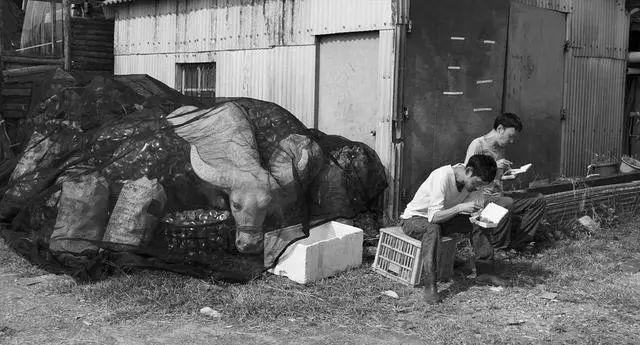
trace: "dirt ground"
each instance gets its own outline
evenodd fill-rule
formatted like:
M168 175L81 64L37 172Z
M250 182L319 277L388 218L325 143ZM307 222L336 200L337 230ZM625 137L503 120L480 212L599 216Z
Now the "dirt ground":
M278 332L267 334L261 331L252 331L241 326L218 321L212 321L198 315L181 315L164 319L154 316L118 323L104 322L104 317L108 312L73 296L48 292L50 285L67 284L65 277L38 276L34 278L21 278L20 274L8 272L6 268L0 266L0 344L39 344L117 344L121 345L164 344L292 344L418 344L422 343L419 338L384 332L368 332L364 334L354 334L348 330L318 329L309 332L302 337L298 333Z
M640 344L640 218L636 217L617 227L558 242L534 255L504 258L498 263L503 275L512 285L503 289L475 285L463 270L457 270L453 282L439 285L446 298L439 306L429 306L422 301L420 290L403 286L372 272L367 263L357 269L305 286L298 285L282 277L266 276L248 284L220 284L160 271L134 271L91 284L79 284L64 276L55 276L34 267L16 255L0 240L0 344L312 344ZM208 317L197 312L206 305L220 312L221 317ZM390 289L400 297L396 299L381 294Z

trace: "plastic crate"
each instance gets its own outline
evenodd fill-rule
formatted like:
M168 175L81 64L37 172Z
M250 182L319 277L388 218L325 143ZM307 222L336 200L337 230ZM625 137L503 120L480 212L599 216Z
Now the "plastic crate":
M422 267L422 263L420 258L421 248L421 242L408 236L402 231L401 227L394 227L390 228L385 228L380 230L380 237L373 266L373 270L384 276L406 285L414 287L420 285ZM447 237L441 237L440 245L438 247L438 266L437 268L439 280L449 280L453 274L453 266L456 248L454 239Z

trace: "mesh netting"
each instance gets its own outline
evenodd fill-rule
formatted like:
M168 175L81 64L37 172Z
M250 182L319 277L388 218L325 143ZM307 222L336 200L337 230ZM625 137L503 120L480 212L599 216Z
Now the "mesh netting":
M207 107L146 76L118 76L112 78L96 77L87 84L73 83L49 92L47 99L33 109L27 125L32 134L6 186L0 206L0 216L5 223L0 232L10 246L36 264L55 272L67 272L80 279L97 280L116 270L132 267L152 267L221 280L241 282L252 279L275 263L286 248L297 240L308 236L311 227L336 218L352 218L362 212L378 212L379 197L387 185L384 169L374 151L365 145L306 128L295 116L276 104L246 98L226 99Z

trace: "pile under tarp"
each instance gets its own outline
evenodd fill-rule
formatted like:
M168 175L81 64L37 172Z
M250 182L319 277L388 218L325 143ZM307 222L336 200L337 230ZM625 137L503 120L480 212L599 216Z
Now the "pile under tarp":
M30 113L29 128L33 132L7 185L0 206L0 216L4 223L0 233L9 245L32 262L53 272L64 272L82 280L98 280L117 270L136 267L160 268L211 279L241 282L253 279L266 269L275 265L282 252L295 241L308 236L310 227L337 218L352 218L363 212L379 212L379 199L386 186L384 169L374 151L366 145L306 128L295 116L276 104L247 98L226 99L205 107L196 99L184 96L148 76L95 77L85 85L79 82L56 91ZM262 240L265 233L283 234L264 251Z

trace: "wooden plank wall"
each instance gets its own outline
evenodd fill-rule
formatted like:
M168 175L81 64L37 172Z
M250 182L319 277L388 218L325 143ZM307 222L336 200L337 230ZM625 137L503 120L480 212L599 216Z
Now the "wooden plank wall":
M97 71L106 71L113 72L114 60L114 54L113 50L114 42L114 21L112 20L80 18L72 18L71 25L71 53L72 61L71 66L72 70Z
M33 92L36 87L51 75L52 71L60 67L56 65L38 65L40 66L25 67L17 69L7 70L3 72L4 84L1 92L2 100L2 115L6 131L12 151L17 155L28 138L29 134L25 132L25 128L24 124L27 119L30 108L35 100L33 98Z
M8 120L25 118L32 100L32 87L42 80L43 73L63 67L63 58L40 58L17 56L2 56L2 61L4 65L4 84L1 92L2 102L1 108L4 117ZM78 18L72 18L72 33L71 40L72 62L72 71L98 71L113 72L113 21L100 19Z
M32 98L35 87L39 85L52 70L63 67L64 59L59 57L45 58L27 57L14 55L10 56L4 55L0 60L5 65L2 73L4 81L0 92L2 117L5 121L7 133L15 150L20 147L25 138L21 132L22 124L27 118L31 106L42 100ZM113 51L113 20L82 18L72 18L71 27L71 71L113 73L114 58Z
M34 85L41 81L44 74L61 66L55 65L37 65L39 66L24 67L17 69L6 70L3 72L4 84L1 92L2 100L2 107L3 117L8 120L11 119L20 119L26 117L31 101L32 89Z

